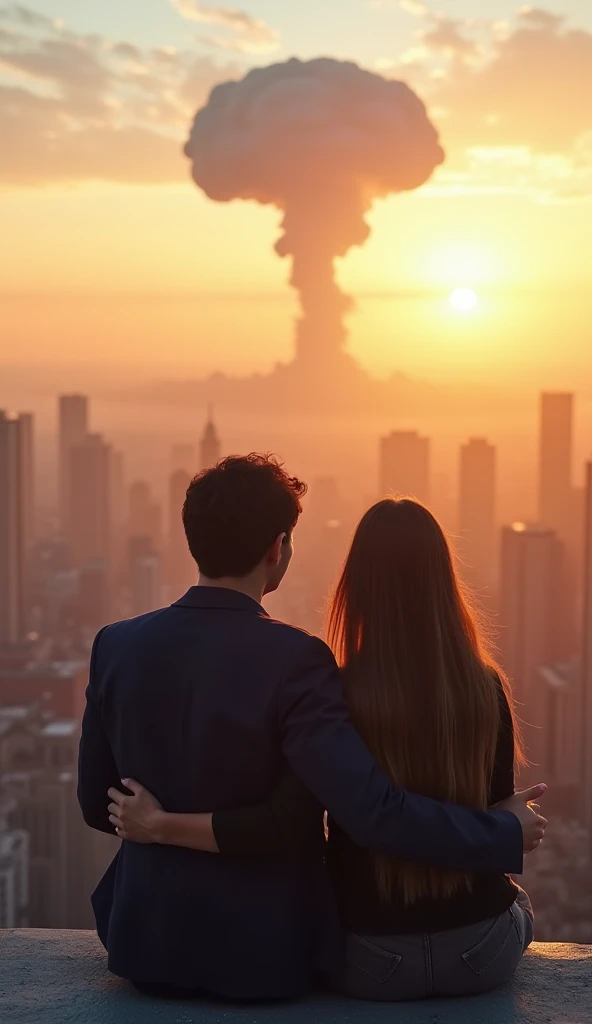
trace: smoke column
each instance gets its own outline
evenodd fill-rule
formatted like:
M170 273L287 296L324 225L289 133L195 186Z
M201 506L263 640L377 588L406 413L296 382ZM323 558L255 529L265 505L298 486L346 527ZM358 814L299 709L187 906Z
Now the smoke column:
M435 131L418 96L403 83L385 79L354 64L323 58L305 62L294 59L250 72L241 80L215 86L206 105L197 114L184 152L191 160L194 181L212 199L225 202L239 197L277 206L283 211L282 234L275 247L280 256L293 256L292 284L299 292L302 314L297 333L297 363L310 368L337 365L345 342L343 319L351 300L340 291L334 279L334 259L365 241L370 231L364 217L375 198L419 187L427 181L444 156Z

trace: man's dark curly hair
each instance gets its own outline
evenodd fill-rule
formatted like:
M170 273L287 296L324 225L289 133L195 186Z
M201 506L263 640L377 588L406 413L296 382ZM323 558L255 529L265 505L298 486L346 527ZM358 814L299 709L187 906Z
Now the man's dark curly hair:
M190 550L202 574L212 579L246 576L259 564L278 536L283 533L290 535L302 510L301 499L306 492L306 484L286 472L281 462L273 455L252 453L246 456L231 456L222 460L213 468L204 471L195 477L188 488L183 509L183 522Z

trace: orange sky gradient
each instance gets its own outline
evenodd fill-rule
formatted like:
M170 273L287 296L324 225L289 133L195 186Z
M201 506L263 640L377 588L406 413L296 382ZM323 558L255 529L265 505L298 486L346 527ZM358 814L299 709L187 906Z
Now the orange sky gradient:
M5 382L13 379L8 370L31 368L32 382L49 367L64 367L64 386L77 386L81 367L119 369L123 380L200 375L216 369L244 374L290 358L296 301L288 285L289 266L272 252L280 217L276 210L242 202L212 204L190 182L181 147L192 115L213 82L272 60L277 35L252 37L260 41L237 56L170 46L168 56L143 42L101 36L102 43L40 14L36 23L2 21L10 35L0 39L0 134L10 143L3 151L0 198L2 335L0 353ZM370 215L371 238L338 263L339 285L357 299L349 320L350 350L373 375L398 371L438 383L465 382L512 387L575 387L592 395L591 333L592 309L592 19L576 3L569 21L547 11L524 8L502 20L457 20L434 14L429 5L394 5L362 4L359 16L377 33L373 58L366 40L360 62L387 76L404 78L421 93L439 130L448 159L429 184L415 193L377 202ZM407 42L387 57L376 19L395 14L406 19ZM460 285L474 288L481 301L471 315L452 311L446 297Z

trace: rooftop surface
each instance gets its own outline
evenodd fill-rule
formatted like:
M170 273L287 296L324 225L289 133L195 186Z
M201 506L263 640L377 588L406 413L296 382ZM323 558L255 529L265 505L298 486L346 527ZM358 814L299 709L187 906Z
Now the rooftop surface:
M39 930L0 930L0 1019L3 1024L236 1024L368 1024L510 1024L589 1024L592 1020L592 946L533 944L509 989L470 999L400 1004L361 1003L330 996L316 996L290 1004L238 1007L205 1002L171 1002L155 1001L138 995L125 983L107 973L105 955L94 932Z

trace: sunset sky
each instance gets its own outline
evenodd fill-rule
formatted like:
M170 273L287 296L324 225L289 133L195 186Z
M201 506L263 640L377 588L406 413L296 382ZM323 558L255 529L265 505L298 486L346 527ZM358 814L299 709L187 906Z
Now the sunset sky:
M267 367L290 354L295 300L287 284L289 266L272 252L280 217L276 210L240 201L220 205L206 199L189 180L189 163L180 151L194 114L214 83L242 76L249 68L292 57L333 56L408 82L423 97L448 157L431 182L416 193L377 201L369 217L373 233L364 247L350 252L337 269L341 287L355 296L357 305L350 319L350 349L373 374L397 370L434 381L465 380L592 389L591 331L592 313L592 6L589 0L558 0L553 8L520 8L507 0L240 0L86 0L33 0L29 6L0 3L0 275L3 309L0 360L6 380L35 366L44 377L69 364L64 383L75 387L86 370L131 378L197 375L216 368L243 372ZM475 312L453 311L447 296L455 287L473 287L480 300Z

